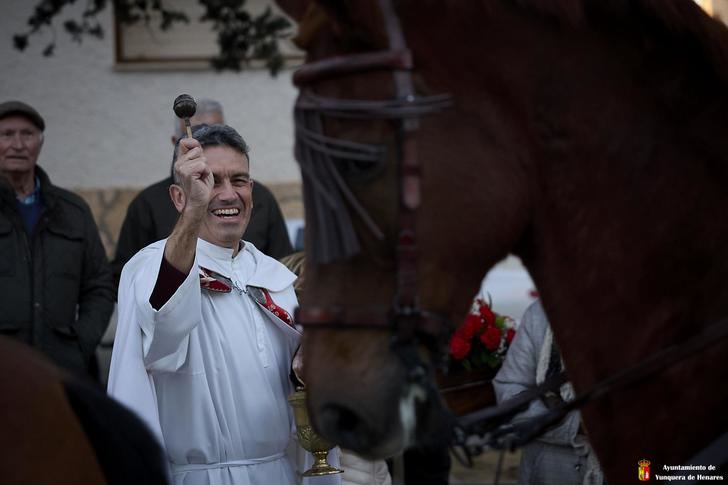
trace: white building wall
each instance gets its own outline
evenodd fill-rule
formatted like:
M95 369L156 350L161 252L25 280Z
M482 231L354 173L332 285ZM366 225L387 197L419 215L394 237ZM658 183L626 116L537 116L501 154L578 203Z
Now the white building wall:
M292 154L293 144L292 108L296 93L291 83L291 70L285 71L273 79L266 70L246 70L239 73L207 71L171 71L123 72L115 69L111 6L100 16L106 33L103 40L85 39L81 45L73 43L62 29L61 22L56 22L56 49L54 57L44 58L40 52L52 36L51 29L30 38L30 47L22 53L12 47L12 35L23 31L36 0L3 0L0 19L0 101L19 99L36 107L46 121L45 143L39 161L57 185L75 189L100 189L116 187L141 188L166 176L171 163L172 103L177 94L187 93L195 97L210 97L218 100L225 106L227 122L241 133L251 147L251 170L254 177L268 184L300 182L300 175ZM70 10L80 12L87 2L78 2Z

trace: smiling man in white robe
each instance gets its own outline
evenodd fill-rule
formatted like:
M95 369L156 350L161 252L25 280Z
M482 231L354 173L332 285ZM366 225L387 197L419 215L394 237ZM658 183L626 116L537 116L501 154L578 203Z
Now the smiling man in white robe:
M288 376L292 356L301 338L290 317L297 301L292 285L296 277L281 264L263 254L251 244L242 240L252 209L248 148L239 133L224 125L200 126L191 138L180 139L175 166L175 182L169 192L180 217L170 237L142 249L123 268L119 291L119 318L109 380L109 393L140 414L164 444L175 484L287 485L298 482L286 453L293 427L287 396L292 390Z

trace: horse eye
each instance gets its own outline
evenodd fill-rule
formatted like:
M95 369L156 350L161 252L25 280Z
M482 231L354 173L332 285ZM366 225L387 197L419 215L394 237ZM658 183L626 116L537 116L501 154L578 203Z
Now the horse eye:
M341 175L349 181L354 183L361 182L368 182L380 174L384 165L383 161L380 160L376 161L350 160L339 160L337 164L337 168Z

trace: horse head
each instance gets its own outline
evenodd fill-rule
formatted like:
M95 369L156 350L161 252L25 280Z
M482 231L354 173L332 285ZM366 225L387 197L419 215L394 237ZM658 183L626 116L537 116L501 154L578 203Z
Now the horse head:
M488 167L476 168L480 159L502 151L491 143L510 136L508 128L491 117L492 129L486 137L476 123L464 128L447 107L446 84L433 75L426 81L419 70L411 79L415 101L398 103L404 97L394 82L394 70L383 65L347 70L347 60L327 72L300 71L298 78L306 94L302 94L297 109L297 150L303 173L306 209L308 261L304 302L305 321L326 318L326 324L305 331L305 371L312 415L318 431L343 446L371 456L388 456L429 435L443 439L439 397L428 388L430 379L414 381L401 352L421 355L429 373L432 354L423 345L439 353L451 322L462 318L486 269L504 256L525 227L526 211L525 167L518 153L499 153ZM352 2L345 7L332 2L325 6L311 3L307 10L289 5L288 10L299 15L300 29L298 41L309 50L308 61L379 53L394 58L401 49L392 45L380 10ZM398 324L394 313L406 305L429 316L429 336L416 329L414 339L393 344L392 331ZM417 166L409 182L402 182L399 157L416 144ZM419 124L404 140L401 123L407 120ZM463 242L455 251L451 245L452 234L460 234ZM511 180L511 182L482 186L475 180ZM495 230L482 221L500 219L505 222ZM327 105L338 100L354 101L350 105ZM356 116L357 103L362 103L363 116ZM362 25L349 23L355 17ZM405 304L399 299L408 292Z

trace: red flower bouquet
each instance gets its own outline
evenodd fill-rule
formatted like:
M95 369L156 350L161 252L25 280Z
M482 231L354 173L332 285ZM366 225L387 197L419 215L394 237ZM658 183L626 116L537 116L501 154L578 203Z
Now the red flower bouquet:
M515 335L515 323L512 318L494 313L490 304L481 299L476 299L469 313L451 338L449 346L449 352L451 359L450 369L462 368L469 371L473 369L486 368L496 369L502 364L507 350Z

